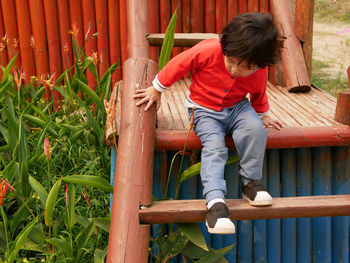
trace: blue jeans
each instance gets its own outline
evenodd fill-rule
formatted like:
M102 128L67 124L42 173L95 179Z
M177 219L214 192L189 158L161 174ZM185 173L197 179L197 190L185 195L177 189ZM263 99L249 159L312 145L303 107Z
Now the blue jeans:
M215 198L224 198L227 192L226 183L224 176L225 165L228 157L228 150L225 144L225 138L226 134L232 134L233 139L240 159L240 168L239 173L242 177L243 183L247 183L252 180L260 180L262 177L262 170L265 150L267 137L267 133L260 118L252 107L248 99L244 99L232 107L228 108L224 108L221 112L208 111L200 108L195 108L194 113L194 131L201 141L203 147L201 157L201 179L203 186L203 194L207 202ZM191 116L192 109L188 109Z

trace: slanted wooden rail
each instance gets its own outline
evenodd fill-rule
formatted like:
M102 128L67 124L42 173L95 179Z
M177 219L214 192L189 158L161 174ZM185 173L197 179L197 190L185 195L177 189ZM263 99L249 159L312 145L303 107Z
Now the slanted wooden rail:
M248 202L242 199L227 199L226 203L229 209L230 216L232 220L247 220L262 219L285 218L315 217L332 216L343 216L350 215L350 195L329 195L325 196L310 196L273 198L273 206L263 207L254 207L248 204ZM174 201L159 201L155 202L149 207L143 207L139 212L140 222L144 224L167 223L179 223L198 222L205 221L205 215L206 209L205 200L176 200Z

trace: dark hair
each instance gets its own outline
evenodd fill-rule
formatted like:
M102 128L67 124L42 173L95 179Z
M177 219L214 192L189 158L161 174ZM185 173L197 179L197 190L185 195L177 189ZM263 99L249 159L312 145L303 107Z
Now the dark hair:
M271 14L253 13L245 13L237 16L228 24L226 25L221 34L220 40L223 53L227 56L240 58L241 62L246 60L249 65L255 65L261 68L274 64L279 50L280 44L278 38L278 33L276 28L273 23L273 19Z

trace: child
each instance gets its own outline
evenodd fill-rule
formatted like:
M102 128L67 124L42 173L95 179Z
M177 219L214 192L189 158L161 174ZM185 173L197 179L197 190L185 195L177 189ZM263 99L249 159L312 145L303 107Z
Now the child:
M203 146L201 157L201 179L203 186L203 196L205 196L207 205L206 222L209 233L230 234L235 232L235 227L229 216L228 208L225 204L226 184L224 177L225 164L228 157L228 150L225 144L225 135L231 133L240 159L240 169L239 173L242 177L242 195L252 206L261 206L272 205L272 198L261 183L263 162L267 137L267 133L264 127L274 127L278 130L282 127L281 123L269 117L269 106L266 91L266 87L268 75L267 66L274 64L278 49L278 35L271 15L258 13L246 13L237 16L225 27L219 39L210 39L202 41L190 49L174 57L157 75L148 89L137 89L133 98L140 98L136 105L146 104L146 112L154 102L158 109L160 105L161 93L191 70L192 72L192 84L190 88L190 94L185 103L190 115L194 107L194 131L200 139ZM245 97L249 93L250 101Z

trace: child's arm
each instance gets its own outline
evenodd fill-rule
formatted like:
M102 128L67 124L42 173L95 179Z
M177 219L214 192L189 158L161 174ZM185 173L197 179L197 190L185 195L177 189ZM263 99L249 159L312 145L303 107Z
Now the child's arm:
M149 87L145 89L139 89L135 90L135 94L134 97L135 99L140 98L142 98L136 104L136 106L139 106L147 102L147 104L144 110L146 111L151 107L153 103L156 103L156 109L158 110L160 106L161 100L161 93L152 86Z

